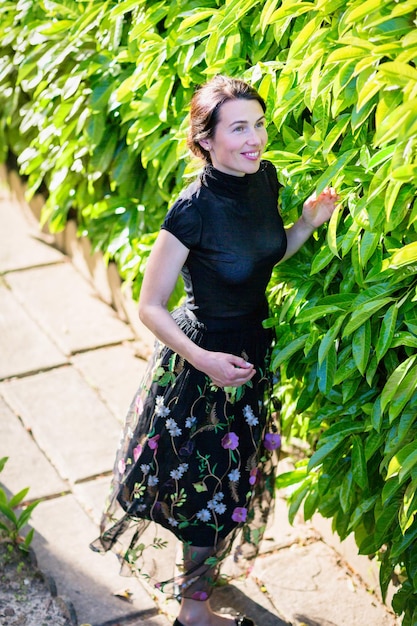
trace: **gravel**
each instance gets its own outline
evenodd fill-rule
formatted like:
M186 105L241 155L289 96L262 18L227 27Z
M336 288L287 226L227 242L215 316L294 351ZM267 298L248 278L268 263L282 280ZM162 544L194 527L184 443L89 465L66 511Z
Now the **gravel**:
M11 543L0 540L0 626L74 626L76 622L75 613L71 605L56 595L56 588L53 580L49 580L39 571L33 552L25 553Z

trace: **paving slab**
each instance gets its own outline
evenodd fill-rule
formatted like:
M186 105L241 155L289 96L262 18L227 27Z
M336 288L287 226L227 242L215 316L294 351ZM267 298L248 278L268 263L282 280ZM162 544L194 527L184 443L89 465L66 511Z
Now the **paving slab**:
M114 455L120 436L120 425L98 395L72 366L64 367L21 379L7 381L0 384L0 392L14 412L20 416L26 428L30 429L37 444L46 455L63 479L67 479L72 483L110 471L113 466Z
M33 545L40 569L54 578L59 595L70 600L74 607L80 624L90 624L94 626L101 626L108 623L129 624L129 620L136 619L136 625L145 624L160 626L168 626L168 621L163 615L159 615L153 600L136 579L120 577L117 559L113 554L103 555L92 552L89 548L89 543L97 536L97 528L71 494L55 500L49 500L41 503L35 510L30 522L35 529ZM132 593L131 602L121 599L118 595L127 589Z
M275 599L280 608L294 626L304 624L308 626L395 626L399 624L393 614L376 598L372 598L360 579L353 572L349 575L348 570L340 562L340 558L334 550L321 541L316 541L306 545L297 544L273 554L262 557L255 564L254 573L263 583L270 597Z
M290 524L288 517L288 505L283 495L276 492L274 510L270 515L268 520L268 524L261 546L260 555L281 550L296 543L306 543L312 540L318 540L320 536L316 529L311 523L303 521L302 515L296 515L294 523Z
M64 259L62 253L44 241L42 234L31 225L27 221L16 203L14 203L5 193L0 199L0 233L7 233L7 237L2 237L2 244L0 247L0 274L14 270L22 269L36 265L42 265L61 262Z
M331 521L317 514L313 516L312 522L327 544L335 549L342 557L362 578L371 592L375 594L382 602L379 580L379 565L376 559L372 559L367 556L358 554L358 547L354 539L353 533L341 542L337 534L332 531L331 525ZM387 595L387 604L390 605L393 591L390 585Z
M139 386L145 371L147 364L144 360L135 356L134 346L126 342L123 344L99 349L78 354L72 357L72 362L91 386L95 388L119 421L123 424L132 399Z
M10 493L15 494L28 487L30 488L26 500L34 500L63 493L68 490L68 485L60 478L55 469L43 454L19 419L11 410L0 395L0 457L8 456L9 458L0 476L2 483ZM25 467L30 467L30 472L26 471Z
M101 477L75 484L72 489L74 495L80 505L96 525L98 529L105 505L106 499L110 491L111 475L107 475Z
M31 373L64 364L67 360L65 356L46 334L31 318L1 278L0 279L0 367L0 379Z
M93 288L74 268L70 262L39 268L35 268L13 273L7 275L7 281L17 298L25 307L44 330L65 353L69 354L133 339L133 334L129 326L120 320L112 309L98 298Z

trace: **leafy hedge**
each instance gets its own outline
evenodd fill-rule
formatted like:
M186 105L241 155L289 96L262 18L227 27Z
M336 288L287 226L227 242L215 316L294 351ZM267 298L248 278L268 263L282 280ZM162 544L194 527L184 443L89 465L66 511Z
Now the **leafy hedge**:
M48 195L43 217L53 231L63 228L70 213L76 215L79 231L117 262L123 277L138 286L146 255L168 205L196 167L185 159L186 108L195 85L220 72L241 76L256 85L268 103L270 144L267 155L277 166L282 184L281 207L287 223L297 218L302 200L314 189L334 184L344 200L329 224L295 258L276 268L270 288L271 318L278 339L272 364L278 378L276 394L282 405L283 434L304 439L311 445L311 458L300 461L295 471L281 476L278 486L293 485L290 517L302 506L307 519L317 510L333 520L333 527L342 538L353 531L361 553L380 557L382 593L394 575L402 583L392 605L406 626L417 623L417 442L417 315L416 154L417 138L417 32L415 28L417 0L156 0L17 0L0 0L0 157L5 160L9 151L16 155L21 174L27 176L30 195L41 189Z

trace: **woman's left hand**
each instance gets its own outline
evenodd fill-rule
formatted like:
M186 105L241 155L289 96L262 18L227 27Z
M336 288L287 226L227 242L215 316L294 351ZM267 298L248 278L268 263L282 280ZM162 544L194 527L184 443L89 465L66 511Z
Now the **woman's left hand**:
M334 188L330 187L326 187L317 197L315 192L305 201L303 206L302 217L305 223L314 229L316 229L331 218L331 216L335 209L339 197Z

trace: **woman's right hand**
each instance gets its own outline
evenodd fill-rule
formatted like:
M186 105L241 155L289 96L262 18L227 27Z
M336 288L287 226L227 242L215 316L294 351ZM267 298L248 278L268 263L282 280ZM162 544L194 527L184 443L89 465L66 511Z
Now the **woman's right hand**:
M222 387L238 387L248 382L254 376L255 372L254 366L246 361L241 357L226 353L203 350L198 359L198 363L194 363L195 367L209 376L215 386Z

